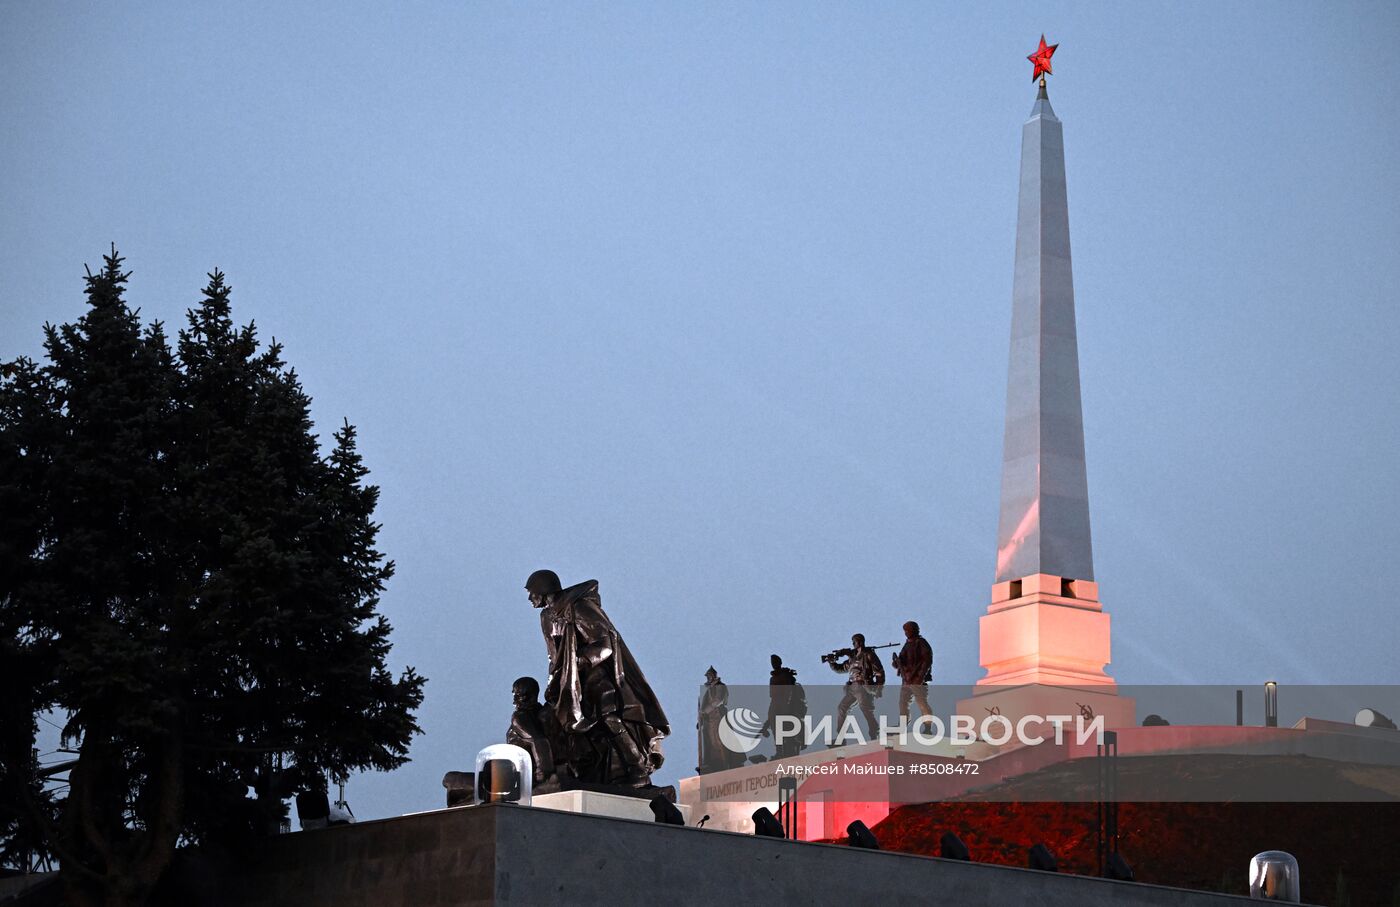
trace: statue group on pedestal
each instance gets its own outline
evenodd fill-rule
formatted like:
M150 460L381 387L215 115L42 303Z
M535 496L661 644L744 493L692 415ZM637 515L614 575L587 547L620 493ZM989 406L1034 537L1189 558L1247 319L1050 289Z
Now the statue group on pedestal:
M745 751L727 746L722 729L728 715L728 691L712 665L706 672L706 681L700 696L697 721L699 756L697 772L702 774L737 767L745 762ZM770 657L772 667L769 689L769 705L767 714L759 730L763 737L775 736L776 759L799 754L805 745L800 734L785 733L777 740L779 718L791 718L800 724L807 714L806 692L796 679L797 671L784 666L781 657L775 654Z
M885 671L874 651L892 647L899 643L867 647L864 634L853 634L851 647L838 649L821 657L835 672L848 674L844 696L838 705L836 724L842 727L852 707L857 706L866 723L869 739L874 740L878 735L873 701L882 695L885 678ZM918 705L921 715L933 714L928 699L928 684L932 678L932 646L921 636L918 622L908 621L903 626L906 640L899 653L892 655L891 664L900 677L899 712L900 719L908 719L911 702Z
M652 773L662 766L661 742L671 731L665 713L617 629L603 609L595 579L564 588L555 572L541 569L530 576L525 587L531 604L538 609L548 657L548 678L543 690L533 677L519 677L512 686L513 711L506 741L527 750L533 762L535 791L545 792L581 783L630 788L650 787ZM854 634L851 648L838 649L821 657L835 672L848 674L845 693L837 709L837 725L842 727L853 706L861 712L872 740L878 735L873 705L885 681L885 670L874 650L885 646L867 647L863 634ZM725 724L728 719L728 689L713 666L709 667L697 706L698 773L715 772L744 764L746 747L727 745ZM906 643L891 662L901 679L899 707L901 717L907 717L911 702L930 715L926 686L931 679L932 651L915 621L904 624ZM802 722L808 711L805 691L777 654L771 656L768 712L761 726L761 736L775 736L783 717ZM801 734L785 733L776 743L775 759L796 756L805 747Z
M617 629L602 608L595 579L563 589L555 572L541 569L530 576L525 587L532 605L539 610L549 665L543 703L538 702L539 684L530 677L519 678L512 689L515 708L506 741L527 749L535 763L535 790L546 790L572 782L631 787L648 787L651 774L662 765L661 742L670 730L669 723L657 699Z

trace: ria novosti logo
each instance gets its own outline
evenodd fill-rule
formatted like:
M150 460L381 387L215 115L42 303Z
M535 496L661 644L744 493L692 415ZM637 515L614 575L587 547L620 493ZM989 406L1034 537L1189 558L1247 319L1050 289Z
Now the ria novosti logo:
M732 752L739 754L747 754L757 747L761 739L763 720L754 710L742 707L729 710L719 724L718 733L721 743Z
M888 716L880 715L878 731L872 739L851 715L838 728L830 715L822 718L778 716L773 734L775 745L781 745L791 738L800 738L803 749L813 746L826 747L877 742L886 745L911 745L932 746L945 742L959 747L981 742L1000 747L1013 741L1024 746L1035 746L1049 741L1062 746L1072 734L1075 744L1103 743L1106 728L1104 716L1074 715L1025 715L1014 721L999 714L990 714L979 723L971 716L958 714L946 722L934 715L921 716L912 722L902 718L893 723ZM759 745L764 721L753 709L741 707L729 710L717 726L721 744L736 754L748 754Z

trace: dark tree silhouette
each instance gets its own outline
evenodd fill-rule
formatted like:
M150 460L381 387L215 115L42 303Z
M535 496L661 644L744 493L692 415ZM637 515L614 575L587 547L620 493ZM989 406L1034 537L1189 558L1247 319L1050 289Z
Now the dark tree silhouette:
M134 904L148 897L181 843L228 844L279 825L287 794L363 768L390 770L406 761L424 681L410 668L394 678L386 664L391 629L376 607L393 567L375 547L377 488L367 484L352 425L344 424L323 456L309 414L310 400L275 343L261 348L253 325L234 325L225 275L215 270L172 350L159 322L144 327L123 298L126 275L114 248L99 273L87 275L88 310L76 324L45 328L45 363L9 363L0 384L0 637L7 688L20 692L3 704L5 723L30 732L6 741L0 787L13 809L12 836L37 838L59 857L68 897L76 903ZM51 709L67 718L64 735L78 751L67 794L52 810L36 795L30 756L35 716Z

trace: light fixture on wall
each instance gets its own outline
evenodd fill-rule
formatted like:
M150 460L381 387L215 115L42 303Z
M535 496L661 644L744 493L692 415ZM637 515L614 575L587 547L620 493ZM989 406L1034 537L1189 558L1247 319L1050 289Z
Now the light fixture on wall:
M1363 708L1356 714L1355 724L1362 727L1381 728L1394 730L1398 727L1393 720L1373 708Z
M1281 851L1266 851L1255 855L1250 862L1250 898L1298 904L1301 900L1298 862L1291 854Z

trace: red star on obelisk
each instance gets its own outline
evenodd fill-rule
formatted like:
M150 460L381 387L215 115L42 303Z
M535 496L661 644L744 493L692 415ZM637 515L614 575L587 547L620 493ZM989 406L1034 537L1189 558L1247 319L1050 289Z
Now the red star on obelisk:
M1047 46L1044 35L1042 34L1037 50L1027 58L1034 66L1032 81L1044 74L1053 74L1051 66L1051 58L1059 44Z

